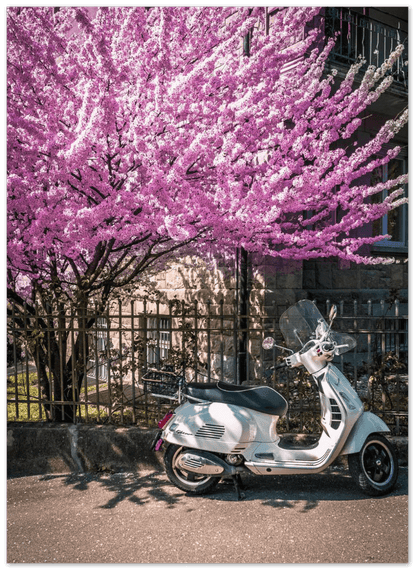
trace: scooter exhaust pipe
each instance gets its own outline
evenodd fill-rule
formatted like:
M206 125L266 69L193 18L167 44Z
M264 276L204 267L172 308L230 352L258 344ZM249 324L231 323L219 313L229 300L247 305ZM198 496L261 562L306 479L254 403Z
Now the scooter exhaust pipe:
M190 472L207 475L230 476L237 474L239 471L236 467L228 464L217 456L205 451L190 451L186 451L177 458L176 464L178 468Z

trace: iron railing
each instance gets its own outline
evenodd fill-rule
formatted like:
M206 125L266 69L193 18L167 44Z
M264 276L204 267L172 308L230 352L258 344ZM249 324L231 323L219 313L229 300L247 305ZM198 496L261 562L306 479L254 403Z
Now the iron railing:
M331 63L349 66L355 62L361 57L367 62L364 68L368 65L381 65L389 56L398 44L403 44L405 49L391 71L396 84L408 88L408 32L400 26L400 22L394 27L378 21L350 8L332 7L325 9L325 20L326 36L333 37L338 33L336 44L330 55Z
M266 312L247 315L243 321L234 306L223 302L212 304L137 300L123 306L119 301L100 313L93 307L88 310L88 319L81 322L70 312L64 315L30 313L23 308L11 309L8 325L8 364L7 387L8 421L67 420L68 406L74 422L87 422L153 425L165 409L173 405L166 400L154 398L146 392L142 377L146 370L164 367L184 375L187 381L212 382L219 380L240 384L243 364L249 384L269 384L281 392L289 402L289 414L281 423L282 431L315 432L319 427L319 398L309 376L305 373L289 371L266 378L267 371L279 356L278 352L265 352L261 344L263 337L272 336L281 342L278 324L280 315L285 308L274 305ZM397 434L407 431L407 365L408 335L407 302L370 302L366 304L340 302L335 328L353 335L359 340L355 349L339 358L335 364L341 368L364 401L366 408L382 416ZM75 360L76 342L83 339L83 349ZM324 315L328 314L330 302L317 306ZM246 339L245 351L241 349L241 338Z

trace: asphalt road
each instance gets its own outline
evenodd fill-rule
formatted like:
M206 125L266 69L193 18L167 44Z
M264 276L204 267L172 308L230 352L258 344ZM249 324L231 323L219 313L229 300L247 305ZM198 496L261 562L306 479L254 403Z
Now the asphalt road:
M246 500L237 501L233 487L222 483L213 495L191 498L170 484L163 473L54 475L21 478L8 480L8 506L7 563L180 563L184 564L217 563L408 563L408 525L407 468L401 468L396 490L389 496L375 499L362 495L346 472L336 472L307 476L264 477L246 476Z

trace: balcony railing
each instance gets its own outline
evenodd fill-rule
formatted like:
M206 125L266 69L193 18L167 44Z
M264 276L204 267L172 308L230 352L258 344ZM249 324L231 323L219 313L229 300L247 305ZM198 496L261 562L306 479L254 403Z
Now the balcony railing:
M396 84L408 88L408 33L400 28L400 22L396 28L380 22L349 8L331 7L325 9L325 30L328 38L338 34L336 44L331 54L331 63L349 66L356 61L360 56L365 59L367 65L381 65L388 57L398 44L402 44L406 47L391 71Z

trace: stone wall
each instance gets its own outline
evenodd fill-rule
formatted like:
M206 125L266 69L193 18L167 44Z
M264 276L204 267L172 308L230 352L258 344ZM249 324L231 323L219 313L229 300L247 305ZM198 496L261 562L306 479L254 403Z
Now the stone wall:
M327 301L336 302L343 300L347 303L354 301L364 304L369 300L375 302L388 299L392 295L406 303L408 298L408 267L407 258L401 256L392 264L368 265L351 263L333 259L308 260L295 262L269 259L252 259L249 274L249 288L250 310L252 314L279 314L295 302L303 298L316 299L320 305ZM183 264L177 263L161 274L154 283L156 290L160 292L162 300L183 300L188 303L211 303L213 312L217 314L222 300L224 314L234 313L236 305L236 280L231 269L207 267L202 262L188 261Z
M408 298L408 265L404 259L398 259L395 264L369 266L353 264L343 269L337 261L305 261L303 268L303 289L307 292L309 297L323 302L327 299L334 301L341 298L347 302L356 300L360 303L365 303L369 300L378 301L388 298L392 295L406 302Z
M249 274L249 297L250 331L248 341L248 348L250 356L249 373L250 378L259 378L262 366L260 342L265 333L254 329L265 327L265 331L273 331L274 337L279 338L278 320L283 311L300 299L316 300L321 311L325 314L327 300L340 306L343 300L345 316L353 316L353 302L358 302L358 315L367 316L369 299L373 303L371 316L380 316L385 311L378 301L396 298L400 300L400 315L406 315L408 311L407 296L408 267L404 258L393 264L369 266L341 262L335 259L294 262L269 259L252 259ZM233 381L236 375L235 356L238 352L238 342L234 336L232 316L236 309L236 281L230 270L209 267L187 260L183 265L177 263L161 275L155 284L155 289L160 292L161 302L159 309L161 315L169 313L167 302L177 299L191 305L198 301L199 311L206 315L207 309L206 303L210 302L211 327L218 329L221 321L219 317L222 311L224 331L220 334L211 333L209 350L205 333L198 334L198 358L207 365L209 359L212 377ZM395 308L388 306L389 315L394 315ZM367 346L358 353L367 355ZM181 343L172 338L174 346ZM352 358L352 353L344 359Z

